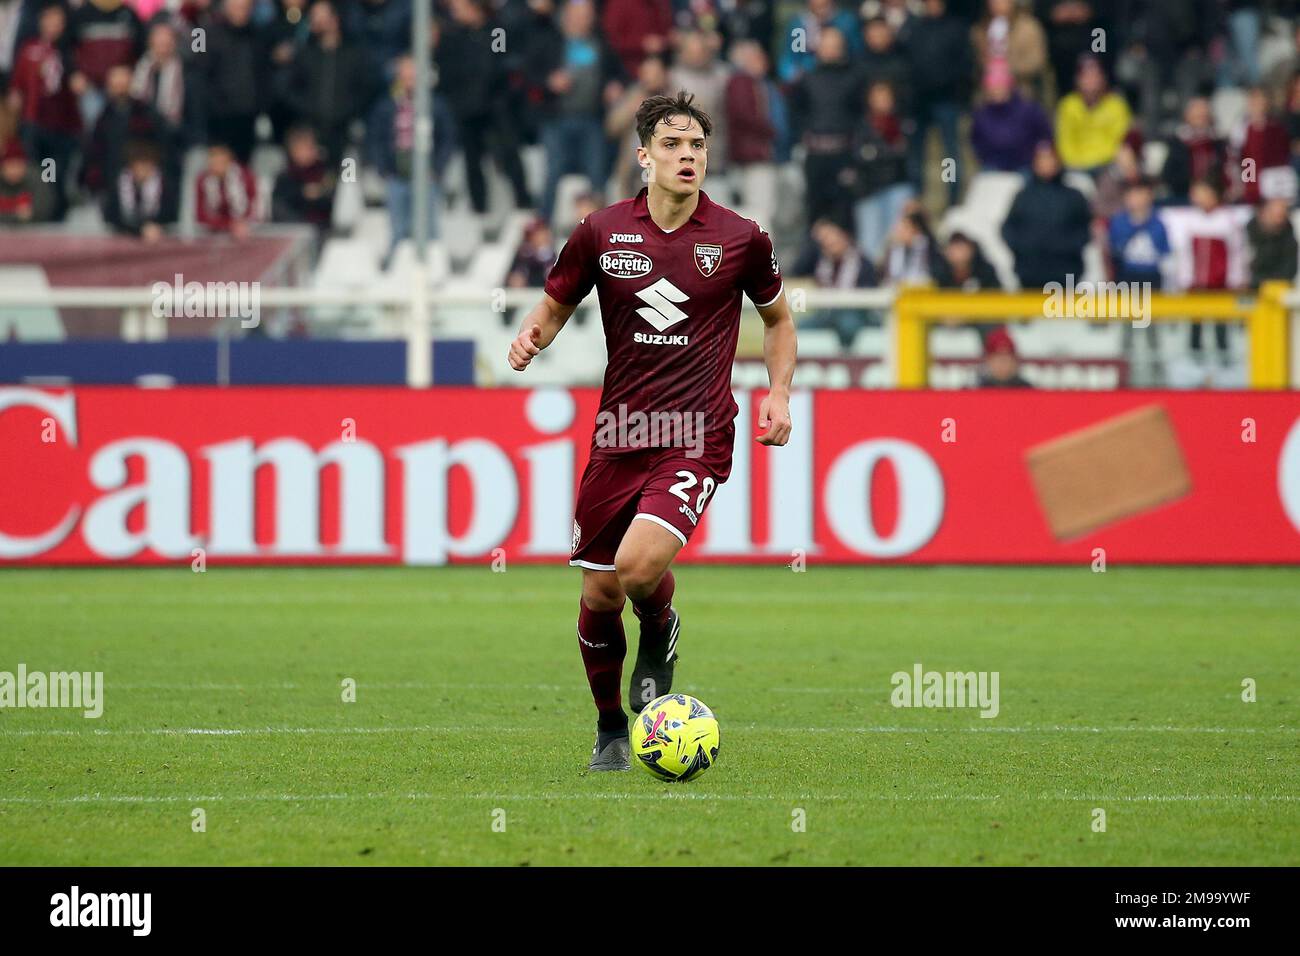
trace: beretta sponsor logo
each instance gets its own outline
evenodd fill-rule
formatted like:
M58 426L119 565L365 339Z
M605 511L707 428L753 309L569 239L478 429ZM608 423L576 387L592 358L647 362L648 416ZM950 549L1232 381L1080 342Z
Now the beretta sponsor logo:
M649 256L637 251L629 250L612 250L602 254L599 259L600 268L607 274L615 278L636 278L648 275L653 268L653 263Z

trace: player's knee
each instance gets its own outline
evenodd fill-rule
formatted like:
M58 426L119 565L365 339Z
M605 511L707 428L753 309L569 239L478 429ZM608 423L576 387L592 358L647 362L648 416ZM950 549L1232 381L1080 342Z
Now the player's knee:
M608 574L584 574L582 593L582 601L589 610L597 612L621 611L625 602L625 595L616 575Z
M663 571L653 563L642 558L629 558L616 561L616 572L623 590L631 599L636 600L649 596L654 590Z

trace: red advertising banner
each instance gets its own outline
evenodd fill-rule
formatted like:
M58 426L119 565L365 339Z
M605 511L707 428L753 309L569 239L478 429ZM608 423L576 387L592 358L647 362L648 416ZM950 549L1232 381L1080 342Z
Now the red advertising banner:
M565 560L570 549L574 491L585 464L598 397L596 390L312 388L50 389L0 386L0 564L189 563L199 548L209 563L409 563ZM795 434L789 446L772 450L753 442L760 391L737 391L741 412L732 478L718 490L682 560L702 561L949 562L1088 562L1103 548L1108 562L1300 563L1300 395L1293 393L800 391L791 402Z

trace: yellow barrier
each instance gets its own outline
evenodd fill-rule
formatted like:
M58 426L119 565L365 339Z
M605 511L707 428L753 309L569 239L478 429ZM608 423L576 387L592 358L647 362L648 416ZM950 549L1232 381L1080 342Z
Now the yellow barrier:
M1066 321L1132 321L1133 313L1113 296L1097 295L1083 315L1057 317L1062 301L1069 305L1072 300L1041 293L967 292L916 287L900 290L894 305L895 345L899 388L926 388L928 376L928 328L939 321L981 322L1047 318ZM1250 387L1257 389L1288 388L1289 360L1289 323L1283 297L1290 288L1285 282L1263 284L1257 295L1226 293L1151 294L1146 305L1152 322L1204 321L1244 321L1248 338Z

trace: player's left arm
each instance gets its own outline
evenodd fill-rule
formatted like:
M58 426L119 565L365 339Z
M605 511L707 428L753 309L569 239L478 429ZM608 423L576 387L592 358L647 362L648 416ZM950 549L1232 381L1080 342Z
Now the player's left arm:
M769 235L754 222L742 272L741 287L754 304L765 325L763 350L770 383L769 393L760 404L759 427L765 431L755 439L762 445L782 446L788 442L792 427L789 409L789 397L797 351L795 325L783 286L779 264Z
M788 442L792 428L789 406L789 397L797 353L795 325L787 298L783 291L774 302L756 308L765 325L763 350L770 386L768 394L760 403L759 426L766 431L755 439L760 443L781 447Z

